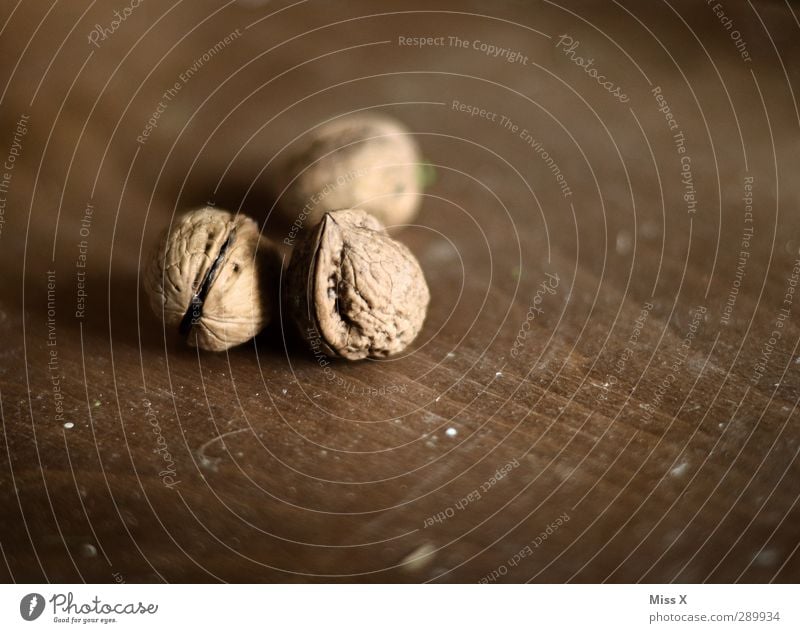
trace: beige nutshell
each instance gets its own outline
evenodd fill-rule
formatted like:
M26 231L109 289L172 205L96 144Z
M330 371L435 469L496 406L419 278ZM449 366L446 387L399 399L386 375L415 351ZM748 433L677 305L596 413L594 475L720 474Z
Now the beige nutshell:
M212 351L222 351L246 341L256 335L270 320L275 302L274 293L280 272L280 263L274 245L261 235L255 221L243 215L207 207L189 212L178 219L170 231L163 236L160 245L145 274L144 284L153 309L166 325L179 331L191 345Z
M384 357L401 352L413 341L422 328L430 298L428 287L418 261L404 245L390 237L377 219L363 211L347 209L326 213L319 224L303 238L294 252L287 272L285 289L289 312L304 339L308 341L314 351L353 360Z
M421 159L419 150L414 138L402 124L389 116L372 113L346 116L319 127L304 146L290 156L283 169L287 182L292 180L284 194L281 209L288 223L298 223L302 229L313 227L326 211L357 208L370 212L386 226L405 224L415 219L421 203Z

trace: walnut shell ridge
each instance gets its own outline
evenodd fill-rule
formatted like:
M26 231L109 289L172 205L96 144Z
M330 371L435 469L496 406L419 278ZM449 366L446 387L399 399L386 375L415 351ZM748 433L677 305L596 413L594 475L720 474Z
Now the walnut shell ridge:
M374 113L345 116L320 126L305 144L290 156L283 168L285 180L289 183L281 205L281 212L289 223L300 221L304 229L312 228L326 211L357 208L368 211L387 226L406 224L415 219L421 203L420 153L416 142L405 126L391 117Z
M315 351L352 360L384 357L401 352L414 340L422 328L430 298L429 290L419 263L407 247L390 237L376 218L361 210L347 209L326 213L315 228L303 238L294 251L287 273L286 294L288 310L301 335Z
M209 351L222 351L251 339L268 324L274 311L274 294L280 269L277 252L269 241L261 235L255 221L243 215L207 207L192 211L179 218L163 236L157 251L145 274L144 285L154 311L168 326L185 335L189 344Z

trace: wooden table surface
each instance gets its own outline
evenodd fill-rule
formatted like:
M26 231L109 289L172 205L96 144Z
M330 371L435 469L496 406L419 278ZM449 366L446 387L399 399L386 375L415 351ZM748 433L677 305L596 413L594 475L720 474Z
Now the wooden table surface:
M0 580L34 582L250 581L533 582L800 581L800 297L796 295L800 241L799 11L788 2L602 1L221 2L28 2L6 2L0 10L0 154L6 164L0 185L0 407ZM355 109L382 111L405 121L436 171L416 225L396 233L419 257L434 297L424 329L409 353L383 362L333 363L327 372L280 323L227 354L197 353L164 329L148 308L138 271L174 213L207 202L252 214L279 240L286 233L272 210L282 183L275 168L306 129Z

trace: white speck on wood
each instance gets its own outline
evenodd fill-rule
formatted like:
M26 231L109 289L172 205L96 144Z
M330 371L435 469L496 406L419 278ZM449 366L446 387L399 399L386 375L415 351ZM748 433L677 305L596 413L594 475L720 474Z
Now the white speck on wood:
M778 563L779 559L778 553L775 550L767 549L759 552L755 558L755 564L762 567L773 567Z
M679 477L685 474L689 466L688 462L682 462L670 470L670 475L674 477Z
M631 251L632 243L632 239L630 234L626 231L618 231L616 238L616 252L621 255L627 254Z
M91 558L95 557L97 554L97 549L91 544L83 544L81 547L81 553L84 557Z
M216 464L220 461L219 458L209 458L206 454L207 449L217 442L221 442L221 447L225 449L224 438L250 430L250 428L245 428L237 429L223 433L213 438L202 445L197 451L197 455L201 466L212 470L216 470Z
M400 564L405 571L412 572L416 572L420 571L432 563L436 549L432 543L424 543L416 549L403 558Z

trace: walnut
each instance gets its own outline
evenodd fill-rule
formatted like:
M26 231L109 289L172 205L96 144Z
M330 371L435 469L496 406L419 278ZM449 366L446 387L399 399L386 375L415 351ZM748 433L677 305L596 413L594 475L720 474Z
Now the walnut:
M371 213L387 226L410 223L416 215L421 202L422 178L422 164L417 144L404 126L390 117L373 113L346 116L321 126L314 132L309 141L288 159L284 169L285 180L290 181L281 205L281 211L288 223L300 222L303 228L313 227L325 212L338 209L359 208Z
M401 352L414 340L423 325L430 296L423 273L414 255L403 245L389 236L377 219L363 211L347 209L326 213L318 225L302 239L292 256L287 273L286 292L289 312L301 334L316 351L353 360L369 357L378 358Z
M174 327L194 346L213 351L222 351L246 341L256 335L269 321L273 311L275 284L280 272L280 263L274 246L261 235L256 222L245 216L211 208L202 208L190 212L181 217L163 237L159 248L146 272L144 283L153 309L167 326Z

